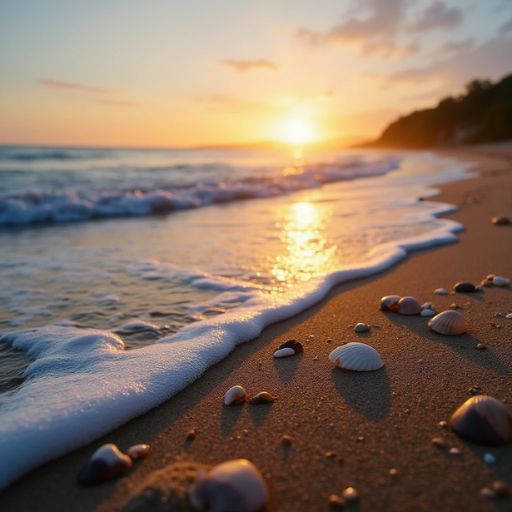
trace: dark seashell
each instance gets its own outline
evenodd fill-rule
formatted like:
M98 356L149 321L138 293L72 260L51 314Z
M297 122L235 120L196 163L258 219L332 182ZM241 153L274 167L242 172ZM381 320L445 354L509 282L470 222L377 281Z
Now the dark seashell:
M190 491L190 498L195 509L212 512L256 512L262 509L268 503L268 492L266 484L259 470L249 461L245 459L238 459L225 462L216 466L207 474L199 477L197 481Z
M78 482L85 485L94 485L102 483L115 477L125 472L131 467L133 463L131 458L120 451L115 444L105 444L98 449L92 456L87 464L82 469L78 475Z
M381 298L380 303L380 309L384 311L387 311L398 312L399 307L398 304L401 298L401 296L395 295L389 295Z
M450 425L455 432L463 438L478 444L491 445L498 445L505 444L512 441L512 413L510 409L500 401L490 396L484 395L478 395L470 398L463 403L453 414L450 420Z
M414 297L409 296L405 296L400 299L398 303L398 312L403 315L418 315L421 311L421 303Z
M512 222L510 218L505 216L496 216L492 218L492 223L495 225L507 225L511 223Z
M453 290L458 293L472 293L476 292L476 288L474 284L471 283L466 281L461 281L463 282L459 282L454 285Z
M303 351L303 347L301 343L294 339L290 339L283 343L278 347L278 350L285 348L289 348L293 349L296 354L298 353L302 353Z
M275 401L275 397L269 393L265 391L263 391L258 393L249 400L249 403L254 405L271 403Z

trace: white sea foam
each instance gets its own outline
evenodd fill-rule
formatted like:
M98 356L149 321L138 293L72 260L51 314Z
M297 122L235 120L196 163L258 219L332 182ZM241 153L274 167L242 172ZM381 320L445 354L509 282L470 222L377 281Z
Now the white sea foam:
M435 217L453 210L452 206L427 201L417 202L411 193L425 197L433 194L432 183L462 179L468 166L453 163L445 164L445 172L435 177L427 172L407 172L407 161L402 172L362 184L355 182L352 187L323 195L322 201L330 201L332 193L340 201L353 201L355 206L364 205L365 223L377 241L374 248L360 261L356 252L352 263L339 271L328 265L328 271L280 288L278 293L268 293L274 285L270 275L261 275L254 268L239 280L237 272L227 272L228 277L200 268L190 270L153 260L125 261L131 279L141 278L145 275L157 275L168 280L178 278L194 289L213 291L214 297L202 303L189 305L189 311L198 314L217 308L225 313L187 325L173 335L136 350L125 350L122 338L112 332L78 328L69 322L4 334L0 338L0 343L7 343L36 359L26 370L26 380L16 391L1 398L0 446L0 489L35 467L89 442L163 402L194 381L211 366L229 354L236 345L253 339L268 325L295 315L321 300L335 284L377 273L400 261L411 250L455 241L462 226L454 221ZM109 289L87 294L93 301L118 300ZM393 204L404 214L399 219L391 211L389 219L383 215ZM255 252L250 245L243 254L249 255ZM165 280L164 294L170 289ZM412 159L412 165L419 165L420 161ZM189 259L191 251L187 249L185 257ZM240 229L246 230L243 218ZM198 220L190 219L189 227ZM221 255L219 265L226 257ZM385 201L378 207L378 200ZM321 246L321 252L329 249Z

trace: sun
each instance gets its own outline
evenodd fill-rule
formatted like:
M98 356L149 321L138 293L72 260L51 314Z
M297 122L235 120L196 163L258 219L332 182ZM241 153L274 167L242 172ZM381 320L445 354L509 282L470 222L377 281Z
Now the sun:
M305 116L294 116L283 120L278 124L277 131L277 139L282 142L289 144L298 146L308 144L313 142L319 139L317 129L312 120Z

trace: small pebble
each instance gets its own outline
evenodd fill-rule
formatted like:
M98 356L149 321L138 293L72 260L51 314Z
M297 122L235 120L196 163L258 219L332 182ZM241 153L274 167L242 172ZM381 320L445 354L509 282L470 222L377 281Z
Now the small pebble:
M512 313L510 313L506 315L505 318L509 320L512 320Z
M350 502L354 502L358 500L359 495L356 489L352 487L348 487L343 491L342 495L346 500Z
M363 442L365 439L365 437L363 436L358 436L357 439L358 442Z
M150 454L151 448L149 444L137 444L129 447L127 451L127 455L133 460L140 460L145 458Z
M335 509L340 509L345 507L346 505L346 500L341 496L339 496L334 494L329 496L329 506Z
M448 426L448 422L444 420L440 420L442 421L439 421L438 425L442 428L447 428Z
M475 348L478 350L486 350L487 348L487 346L486 345L482 343L478 343Z
M494 492L496 496L505 497L510 495L510 488L504 481L498 480L492 483L491 487Z
M483 457L484 462L487 464L494 464L496 461L496 457L491 453L485 453Z
M450 304L449 308L453 310L461 309L460 308L459 304L453 303L451 304Z
M370 328L367 324L363 323L357 323L355 326L355 332L358 333L364 333L369 331L370 329Z
M187 432L186 437L189 440L194 440L197 436L198 432L197 429L193 428Z
M395 468L391 468L389 471L389 475L392 477L394 477L398 476L398 470Z
M511 223L512 221L509 217L503 216L493 216L491 220L492 224L497 225L507 225Z
M480 495L488 499L493 499L495 496L495 494L493 490L487 487L485 487L480 490Z
M449 291L447 289L443 288L436 288L433 293L437 295L444 296L449 295Z
M434 437L431 441L432 445L433 445L439 448L447 448L447 446L446 441L442 438L438 437Z
M461 450L460 449L456 447L451 447L449 451L450 455L458 456L462 454Z
M336 457L336 453L332 451L326 451L324 454L325 457L328 458L334 458Z
M290 436L286 434L282 436L281 443L283 445L288 445L288 446L292 444L293 442L293 438Z

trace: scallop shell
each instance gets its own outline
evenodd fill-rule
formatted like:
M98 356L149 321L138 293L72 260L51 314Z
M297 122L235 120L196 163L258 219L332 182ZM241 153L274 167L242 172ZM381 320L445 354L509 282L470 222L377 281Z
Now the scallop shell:
M478 395L470 398L463 403L453 414L450 420L450 425L455 432L462 437L468 440L479 444L494 445L506 444L512 440L512 410L500 401L490 396L484 395Z
M190 499L194 508L205 511L214 512L225 512L229 511L246 512L257 512L267 505L269 496L267 486L259 470L249 461L245 459L237 459L222 463L214 467L205 475L200 475L190 491Z
M457 335L465 333L467 329L467 325L462 314L455 310L447 310L435 316L429 321L428 326L434 331L440 334L447 335Z
M338 347L329 354L329 360L337 366L344 369L356 371L373 371L382 368L384 364L378 352L372 347L366 344L358 342L353 342Z
M247 394L245 389L239 385L235 385L228 390L225 394L224 399L224 404L228 406L233 405L237 405L245 402Z
M421 303L414 297L408 296L404 296L406 297L402 297L398 303L398 312L403 315L415 315L420 313L421 309Z
M133 460L138 460L146 458L150 454L151 448L149 444L142 443L138 444L132 446L127 449L127 455Z
M398 303L401 298L401 296L395 295L389 295L381 298L380 305L380 309L384 311L390 311L397 312L398 310Z
M290 347L284 347L286 348L281 348L275 351L273 355L274 358L280 358L289 357L295 355L296 353L294 349Z
M303 347L301 343L294 339L290 339L283 343L277 348L279 349L288 348L292 348L296 354L298 353L302 353L303 351Z
M110 443L102 446L93 453L87 464L83 467L78 476L78 481L83 484L88 485L100 484L121 474L128 470L133 464L132 459L127 455L121 452L115 444Z
M508 286L510 283L510 279L502 276L494 276L492 280L492 284L496 286Z

